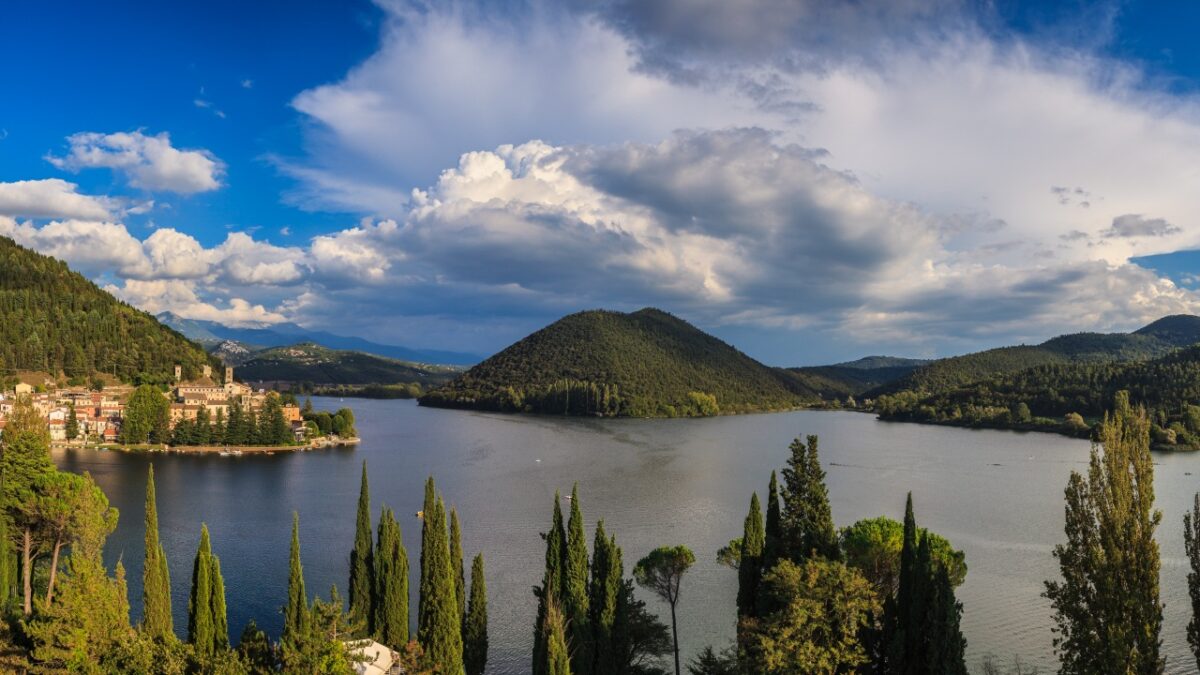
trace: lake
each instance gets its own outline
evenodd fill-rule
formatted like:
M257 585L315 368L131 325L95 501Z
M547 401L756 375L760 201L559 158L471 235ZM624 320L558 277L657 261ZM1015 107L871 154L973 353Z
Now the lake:
M697 553L697 564L684 580L680 608L681 647L686 659L708 643L722 647L731 642L735 623L736 573L715 563L716 550L740 533L752 490L763 496L771 470L783 467L792 437L818 433L834 518L839 527L877 514L902 519L906 491L912 490L918 523L942 534L965 553L970 572L958 592L972 671L987 652L1055 672L1049 605L1040 595L1045 579L1058 577L1051 547L1063 539L1063 491L1070 471L1086 467L1089 443L1056 435L961 429L882 422L861 413L811 411L684 420L574 419L501 415L421 408L411 401L313 399L319 409L352 406L363 442L358 448L265 456L144 455L74 450L54 452L60 468L90 472L122 515L105 553L109 562L124 559L135 620L140 614L145 476L151 461L155 467L161 537L170 562L176 630L184 633L191 568L202 522L207 523L225 577L232 641L251 617L275 636L281 627L292 511L299 511L304 572L309 593L325 597L335 582L345 598L361 463L367 461L374 517L384 503L397 511L413 571L414 613L423 484L429 474L460 515L467 558L482 550L486 558L491 644L489 673L528 673L536 604L530 589L541 581L544 549L539 533L548 527L555 490L568 493L577 480L590 541L597 518L617 537L627 568L656 545L687 544ZM1200 456L1156 454L1157 505L1161 510L1162 596L1166 604L1163 638L1169 673L1192 672L1184 633L1189 616L1181 519L1200 483ZM668 621L666 607L652 598L648 603Z

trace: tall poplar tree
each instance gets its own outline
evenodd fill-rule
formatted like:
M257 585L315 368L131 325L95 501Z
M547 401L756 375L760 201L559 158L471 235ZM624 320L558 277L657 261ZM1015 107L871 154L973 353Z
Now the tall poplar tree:
M764 569L773 566L774 562L778 560L781 554L780 550L782 534L781 512L779 500L779 492L776 472L772 470L769 483L765 524L764 560L763 565Z
M594 659L592 675L615 675L619 672L614 641L614 630L623 581L623 569L620 550L617 546L615 537L607 537L602 520L597 525L594 538L591 583L589 597L589 624L591 628Z
M188 611L188 640L201 656L211 656L215 650L215 634L212 610L212 556L210 538L206 525L202 524L201 539L194 562L191 590Z
M448 538L445 507L442 499L438 496L430 477L426 491L427 501L422 532L421 573L422 584L418 622L418 640L424 651L426 666L450 675L461 675L463 671L462 630L462 615L458 612Z
M796 438L789 447L791 454L783 471L784 482L782 519L781 524L784 554L794 561L799 562L813 555L833 560L840 558L836 532L832 519L825 482L825 474L819 463L817 435L809 435L806 443Z
M461 529L456 509L452 507L450 511L449 527L450 531L449 550L457 604L461 621L465 620L467 604L463 549L461 539Z
M1200 492L1194 496L1193 506L1190 513L1185 513L1183 518L1184 524L1185 551L1189 562L1189 571L1187 575L1188 588L1191 605L1191 616L1187 628L1187 640L1200 671Z
M470 599L463 631L464 664L466 675L483 675L486 668L489 644L487 618L487 594L484 573L484 560L482 554L477 554L473 560L470 585Z
M152 637L165 640L174 638L169 573L165 553L159 538L153 465L149 466L145 502L145 547L143 573L143 614L142 629L144 633Z
M549 607L551 603L559 604L562 593L566 552L566 536L560 502L560 494L556 491L554 498L551 529L542 535L546 543L545 568L542 585L534 590L539 600L538 612L534 632L533 669L534 675L546 675L545 669L547 662L546 651L547 647L545 626Z
M577 482L572 489L570 513L566 534L566 561L562 599L563 612L567 622L567 633L571 650L571 670L578 675L589 675L593 658L590 631L588 623L588 588L589 566L586 538L578 491Z
M384 507L380 515L378 541L375 551L376 608L374 622L376 636L384 644L397 649L402 648L409 640L409 568L407 554L403 546L400 527L391 509Z
M1065 542L1053 550L1061 569L1062 581L1046 581L1046 595L1055 610L1056 634L1054 642L1063 673L1102 673L1161 674L1165 662L1160 653L1163 604L1159 600L1159 550L1153 534L1162 517L1154 508L1153 469L1149 448L1149 421L1143 408L1135 410L1129 404L1128 392L1118 392L1113 411L1106 415L1099 430L1098 443L1093 445L1087 478L1073 471L1066 487Z
M358 500L354 546L350 554L350 574L349 578L350 598L350 612L355 618L364 623L368 631L373 631L373 596L374 596L372 535L369 490L366 464L365 459L362 464L360 491Z
M294 513L289 559L288 598L284 610L284 623L282 641L286 643L297 644L304 640L309 630L309 610L302 569L298 528L298 513Z

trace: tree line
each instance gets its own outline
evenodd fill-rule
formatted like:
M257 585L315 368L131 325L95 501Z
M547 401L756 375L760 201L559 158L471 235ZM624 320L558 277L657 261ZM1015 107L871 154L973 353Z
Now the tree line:
M1032 428L1086 436L1119 391L1124 391L1147 408L1153 443L1166 446L1200 447L1200 351L1200 347L1188 347L1153 360L1126 362L1057 363L1026 368L1015 372L994 374L960 386L920 391L904 391L877 397L874 409L884 418L972 426Z
M297 404L292 394L268 393L260 410L243 406L236 397L230 404L228 417L219 408L214 416L204 406L199 409L194 419L181 419L171 426L169 401L156 386L142 384L133 392L125 407L119 439L122 444L163 443L178 446L226 445L231 446L288 446L298 444L293 431L283 412L284 404ZM333 413L314 410L309 399L300 411L310 437L336 435L344 439L357 436L353 411L344 407Z
M207 526L202 524L192 572L184 637L174 627L169 569L159 534L153 466L149 468L146 491L142 621L132 625L123 563L110 575L102 560L104 541L115 529L119 515L90 476L58 471L50 461L48 435L34 407L20 400L6 427L0 457L4 507L0 527L0 670L8 672L165 673L219 673L230 675L273 673L347 673L364 658L363 646L372 639L397 651L402 672L429 675L436 673L482 674L487 658L487 606L483 556L473 558L469 588L464 584L461 530L456 512L451 508L448 526L444 502L430 477L426 485L420 568L420 610L415 628L409 625L408 559L398 522L390 508L382 508L374 540L364 462L354 547L350 554L349 609L334 586L327 599L311 598L305 588L300 549L298 514L293 518L283 632L274 642L251 620L235 646L230 640L225 589L219 559Z

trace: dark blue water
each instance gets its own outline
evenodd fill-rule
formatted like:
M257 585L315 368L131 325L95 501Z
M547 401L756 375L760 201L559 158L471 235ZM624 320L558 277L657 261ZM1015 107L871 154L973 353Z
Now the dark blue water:
M714 562L717 549L739 533L752 490L764 491L770 471L784 464L790 439L819 433L835 521L840 525L882 514L901 519L906 491L913 490L919 523L945 535L968 555L969 574L960 590L972 669L988 651L1054 672L1048 603L1040 597L1044 580L1058 574L1050 550L1062 539L1063 491L1070 470L1085 467L1088 443L1050 435L966 430L879 422L869 415L838 412L800 412L687 420L592 420L507 416L418 408L412 401L317 400L318 408L354 407L363 444L359 448L257 457L155 455L62 451L55 458L64 469L90 471L122 514L117 532L109 539L108 560L124 559L135 618L140 614L144 491L147 466L155 465L161 536L170 561L177 632L183 632L191 567L202 521L208 524L225 578L233 640L251 617L273 634L280 630L292 512L300 513L303 564L309 593L327 596L332 583L345 595L361 462L368 461L373 512L386 503L398 513L415 576L419 551L419 521L412 515L421 507L424 479L431 474L462 518L466 553L486 555L492 649L489 673L527 673L535 604L529 588L540 582L543 548L538 533L547 526L554 490L568 492L577 480L589 533L599 517L618 538L627 566L657 545L688 544L699 562L685 580L679 614L684 658L707 644L725 646L733 638L736 574ZM1164 520L1161 530L1168 672L1190 672L1184 631L1188 618L1181 518L1200 482L1200 455L1156 455L1156 486Z

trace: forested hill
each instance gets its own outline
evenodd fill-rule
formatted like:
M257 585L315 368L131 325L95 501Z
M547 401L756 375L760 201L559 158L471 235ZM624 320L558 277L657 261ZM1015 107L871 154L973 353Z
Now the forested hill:
M1127 390L1133 403L1146 406L1150 412L1155 440L1159 445L1200 446L1200 345L1177 350L1157 359L1134 361L1098 361L1048 364L986 378L964 385L924 394L909 391L878 397L874 406L883 418L974 426L1013 427L1084 433L1110 407L1118 391Z
M667 313L649 308L635 312L589 311L572 314L532 334L467 371L451 383L420 398L421 405L492 410L591 415L682 416L783 409L818 400L817 394L783 371L767 367L716 338Z
M19 246L10 238L0 236L0 345L0 373L7 378L17 370L44 371L52 375L78 379L99 371L114 375L126 381L171 381L175 364L182 364L186 378L199 377L203 364L220 365L203 350L180 334L162 325L150 315L121 302L60 261Z
M885 384L866 393L873 396L904 391L937 392L1033 367L1060 364L1097 362L1133 362L1157 358L1200 341L1200 316L1176 315L1158 320L1132 333L1077 333L1056 337L1035 346L1025 345L999 348L937 360L915 370L906 376Z

